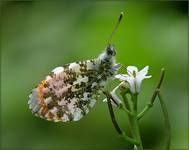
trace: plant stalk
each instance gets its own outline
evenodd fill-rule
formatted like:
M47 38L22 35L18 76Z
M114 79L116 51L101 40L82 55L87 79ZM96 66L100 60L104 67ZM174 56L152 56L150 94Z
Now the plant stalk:
M165 75L165 69L163 68L162 67L160 77L158 81L154 91L150 100L150 101L140 113L139 112L137 119L138 117L138 120L142 118L146 113L147 111L148 113L148 111L153 105L156 98L156 97L160 91L160 88L164 79Z
M134 145L135 149L139 150L143 150L143 147L140 133L139 124L137 117L137 94L132 94L131 96L133 104L133 108L132 111L133 115L131 116L129 116L129 118L131 125L132 135L135 140L136 138L136 142L137 140L139 144L138 145Z
M161 106L164 118L165 126L166 142L165 149L168 150L170 149L171 137L171 127L168 113L167 108L164 102L161 94L159 93L158 92L158 97L160 101Z
M110 93L104 91L103 93L106 95L107 99L108 107L112 122L114 126L114 127L120 136L121 138L122 136L125 140L134 145L138 145L138 141L137 141L134 139L126 135L124 131L122 131L117 122L115 116L112 106L110 98L111 99L112 98Z

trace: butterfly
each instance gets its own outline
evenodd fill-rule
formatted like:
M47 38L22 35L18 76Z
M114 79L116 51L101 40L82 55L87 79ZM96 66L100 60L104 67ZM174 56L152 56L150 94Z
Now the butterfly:
M113 78L115 74L120 67L120 64L116 64L115 60L116 50L112 44L108 44L104 51L97 58L89 60L75 62L63 65L64 66L57 67L51 71L51 73L34 88L29 96L28 104L30 109L34 115L49 121L57 122L78 121L88 113L95 104L98 97L101 91L102 91L109 79ZM109 39L109 43L122 18L123 14L122 12L117 23Z

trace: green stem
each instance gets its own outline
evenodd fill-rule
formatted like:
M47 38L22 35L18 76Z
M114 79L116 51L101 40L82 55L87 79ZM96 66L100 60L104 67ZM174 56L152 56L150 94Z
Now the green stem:
M153 105L154 104L149 104L151 103L147 104L143 110L138 114L137 118L138 120L142 118L145 114Z
M120 93L123 99L124 104L127 110L131 111L131 107L129 103L128 99L126 95L126 93L122 92Z
M132 115L127 114L128 116L128 120L129 130L133 138L134 136L133 137L134 134L133 130L132 127L133 129L131 122L131 117L133 117L133 114L132 113L133 113L128 99L126 93L123 91L121 91L120 95L121 95L126 109L130 111L131 113Z
M110 114L112 122L114 126L114 127L120 136L121 138L122 136L125 140L134 145L138 145L138 143L135 139L131 138L124 133L119 126L116 120L114 112L112 107L111 100L110 101L111 97L110 93L104 91L103 93L106 95L107 99L108 107Z
M162 84L165 74L165 69L163 68L162 67L160 77L158 81L154 91L150 100L149 104L147 104L143 110L138 114L137 118L138 120L143 117L146 113L153 105L156 98L156 97L160 91L160 88Z
M139 144L134 146L135 148L135 149L139 150L143 150L142 140L141 139L139 125L137 118L137 94L132 94L131 96L133 104L133 110L132 108L133 114L133 116L130 116L129 119L131 124L131 128L133 136L133 138L137 140L139 143Z
M124 111L129 115L133 115L131 111L130 111L121 104L120 104L119 108Z
M134 149L137 150L143 150L142 142L141 140L139 126L137 118L137 94L132 94L132 104L133 104L131 108L131 106L128 99L126 95L126 93L122 92L121 91L121 95L123 99L125 106L132 114L133 115L128 115L129 120L129 124L132 137L133 138L138 142L137 146L135 143L134 145Z
M138 145L139 143L134 139L128 136L123 132L121 136L120 134L120 137L123 137L125 140L134 145Z
M168 150L170 149L171 135L171 125L170 124L168 112L166 106L160 93L158 93L158 97L160 101L161 107L163 112L165 125L166 137L166 145L165 149Z

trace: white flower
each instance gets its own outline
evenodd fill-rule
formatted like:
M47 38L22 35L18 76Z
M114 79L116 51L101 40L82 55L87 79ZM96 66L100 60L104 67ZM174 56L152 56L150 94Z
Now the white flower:
M127 69L127 73L129 74L119 74L114 77L117 78L123 81L124 81L128 82L130 91L131 91L131 93L135 94L140 92L141 88L142 81L147 78L150 78L151 76L152 75L148 76L147 75L149 67L149 66L144 67L141 71L138 71L137 67L133 66L128 66Z

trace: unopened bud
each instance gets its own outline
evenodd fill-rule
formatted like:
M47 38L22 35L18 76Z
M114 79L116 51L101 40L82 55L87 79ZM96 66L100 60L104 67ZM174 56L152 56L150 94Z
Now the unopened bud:
M127 82L123 82L120 86L120 90L125 93L128 93L129 91L129 84Z

